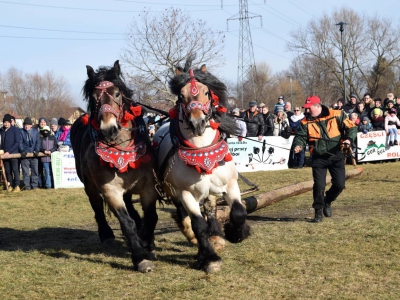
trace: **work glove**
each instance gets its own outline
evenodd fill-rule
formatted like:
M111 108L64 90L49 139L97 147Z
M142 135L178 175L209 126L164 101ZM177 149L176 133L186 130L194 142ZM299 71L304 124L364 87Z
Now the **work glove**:
M26 158L27 153L24 151L23 151L19 154L21 154L21 158Z

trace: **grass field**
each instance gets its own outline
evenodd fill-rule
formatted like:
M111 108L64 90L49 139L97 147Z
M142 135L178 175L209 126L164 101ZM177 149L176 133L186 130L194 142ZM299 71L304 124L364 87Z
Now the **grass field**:
M117 237L118 247L106 249L98 241L96 226L89 203L82 189L26 191L15 193L0 192L0 299L282 299L398 299L400 294L400 219L399 174L400 162L378 164L363 164L363 174L347 180L345 190L333 205L333 217L316 224L308 222L313 216L311 192L289 198L251 214L247 217L252 227L252 235L241 244L228 244L220 253L224 263L221 272L208 275L191 267L197 250L177 230L169 215L173 208L167 205L158 207L159 219L156 232L157 261L155 271L147 274L134 273L127 248L122 237L117 220L110 216L110 223ZM260 193L291 184L311 179L311 168L304 168L299 170L291 170L246 174L248 178L261 186Z

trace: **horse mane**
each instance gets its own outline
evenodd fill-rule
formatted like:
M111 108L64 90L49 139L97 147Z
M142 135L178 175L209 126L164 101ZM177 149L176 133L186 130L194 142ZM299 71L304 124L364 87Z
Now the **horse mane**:
M95 88L100 82L105 81L109 81L113 83L117 87L118 87L123 94L127 98L131 98L134 92L126 86L123 76L118 74L113 67L100 66L95 72L93 77L89 77L86 81L82 89L82 92L84 96L84 100L88 102L88 111L90 107L91 113L94 113L96 99L93 96Z
M193 69L194 76L197 81L207 86L219 99L219 104L226 107L227 103L227 88L225 84L212 74L207 71L205 72L198 68ZM180 71L180 74L176 75L169 80L169 87L171 92L175 95L179 96L181 90L188 82L190 78L189 71L191 68L192 63L196 56L192 54L187 57L184 68L179 66L175 67ZM229 135L237 135L239 131L238 127L235 120L230 116L225 113L219 111L212 105L212 116L215 122L219 123L219 127L220 131ZM177 104L180 100L178 99Z

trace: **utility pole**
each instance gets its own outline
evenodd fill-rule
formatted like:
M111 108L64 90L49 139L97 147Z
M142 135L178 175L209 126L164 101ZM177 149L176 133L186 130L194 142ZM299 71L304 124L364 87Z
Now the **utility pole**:
M343 36L344 26L348 24L344 22L340 22L335 25L338 26L341 33L341 43L342 61L342 67L343 85L343 100L345 104L347 100L346 95L346 83L345 76L344 57L344 51Z
M294 100L293 102L292 91L292 77L294 77L290 75L286 76L289 78L290 82L290 101L292 105L292 109L294 109L295 105Z
M237 86L238 84L239 99L241 102L242 108L244 108L244 86L247 78L249 79L251 87L253 91L253 100L257 101L256 97L256 93L254 81L254 76L256 73L255 61L254 56L249 19L256 18L260 18L262 27L262 16L251 13L248 12L248 0L239 0L239 13L227 19L227 23L233 20L240 20L239 42L238 65Z

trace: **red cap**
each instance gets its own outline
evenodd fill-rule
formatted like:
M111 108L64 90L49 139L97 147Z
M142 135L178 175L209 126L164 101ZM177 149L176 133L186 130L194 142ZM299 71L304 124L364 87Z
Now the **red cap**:
M306 100L305 105L304 103L303 108L309 108L313 105L319 103L321 103L320 98L314 95L309 97Z

